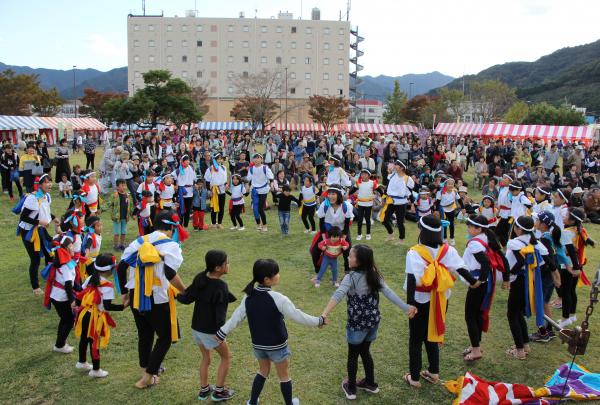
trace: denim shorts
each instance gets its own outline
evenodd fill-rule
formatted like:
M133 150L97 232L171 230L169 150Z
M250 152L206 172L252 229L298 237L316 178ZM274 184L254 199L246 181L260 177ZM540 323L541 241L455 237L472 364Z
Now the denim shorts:
M349 344L356 345L360 344L364 342L371 342L375 340L377 336L378 325L370 329L355 331L348 328L346 329L347 335L347 341Z
M113 235L126 235L127 233L127 221L123 219L119 221L116 221L118 222L113 221Z
M274 350L268 350L253 348L255 357L259 360L269 360L276 364L282 362L291 356L291 352L288 346L283 347L285 348Z
M547 304L550 302L554 289L555 288L553 279L551 273L543 273L542 276L542 287L543 291L544 303Z
M220 345L220 342L216 340L214 334L208 334L196 331L192 329L192 333L194 341L199 345L202 345L205 349L210 350L214 349Z

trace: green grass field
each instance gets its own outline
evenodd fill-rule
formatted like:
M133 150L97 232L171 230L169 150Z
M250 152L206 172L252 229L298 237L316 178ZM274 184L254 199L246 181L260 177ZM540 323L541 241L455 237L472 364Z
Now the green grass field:
M137 361L137 336L131 312L113 313L118 326L113 331L109 347L101 353L101 367L111 373L106 379L93 379L75 369L77 354L65 355L52 353L58 317L54 311L48 312L41 305L42 297L32 296L27 273L28 257L19 239L14 234L17 217L11 213L12 204L4 194L0 199L0 320L0 401L4 403L194 403L199 386L198 365L201 353L192 341L190 329L192 306L177 305L183 339L171 348L165 361L167 372L156 387L139 392L133 385L140 376ZM313 273L308 251L311 235L304 234L297 212L292 215L290 237L281 237L275 210L268 211L269 233L260 235L254 229L250 209L243 218L248 224L246 232L229 231L230 221L225 219L226 231L193 232L184 247L184 263L179 273L187 285L202 268L206 250L217 248L228 251L232 268L226 279L231 291L241 300L242 289L251 278L252 263L258 258L274 258L281 266L281 283L276 289L289 297L297 306L310 314L319 315L335 289L325 283L317 291L309 281ZM475 364L465 365L460 352L469 345L463 316L466 287L458 282L449 304L446 342L441 351L441 379L454 379L469 370L483 378L541 386L559 365L570 360L570 356L557 339L546 345L533 344L533 351L526 361L513 360L503 352L512 342L505 314L507 292L498 289L491 315L491 331L483 337L484 358ZM292 355L291 375L294 382L294 393L305 404L346 404L339 384L346 374L345 305L339 305L331 316L331 324L323 329L309 328L288 322ZM381 389L378 395L359 394L358 401L368 404L417 404L450 403L453 398L442 386L424 385L421 390L410 389L401 378L408 369L408 322L404 314L383 299L381 307L383 317L378 338L372 347L377 379ZM248 327L244 324L227 337L234 357L227 384L237 392L233 404L245 404L257 366L252 353ZM404 298L403 286L406 246L398 247L383 243L385 232L381 224L375 224L371 242L378 264L388 284ZM577 361L595 372L600 372L600 316L597 309L591 320L592 335L587 353ZM278 381L273 370L261 397L261 404L280 404L281 400ZM103 251L112 252L111 217L106 213L102 216L105 225ZM600 249L590 249L587 273L591 275L600 262ZM578 318L582 318L588 300L589 288L579 290ZM52 210L57 217L64 212L67 201L55 196ZM457 246L461 254L464 247L466 226L457 225ZM415 223L408 223L408 245L417 240ZM600 242L600 228L588 225L592 237ZM77 340L73 332L67 342L76 347ZM135 236L136 226L131 222L129 240ZM70 160L81 163L84 156L80 154ZM212 376L216 370L218 356L213 359ZM230 313L236 308L235 303L230 306Z

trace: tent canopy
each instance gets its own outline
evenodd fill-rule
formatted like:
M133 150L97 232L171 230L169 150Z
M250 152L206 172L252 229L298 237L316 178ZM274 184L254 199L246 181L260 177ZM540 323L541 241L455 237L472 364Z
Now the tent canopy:
M29 129L40 129L51 128L46 122L39 117L29 116L0 116L0 130L6 130Z
M71 127L75 130L96 130L98 131L105 130L107 127L95 118L70 118L48 117L38 117L47 123L47 128L58 129L60 125L64 128Z

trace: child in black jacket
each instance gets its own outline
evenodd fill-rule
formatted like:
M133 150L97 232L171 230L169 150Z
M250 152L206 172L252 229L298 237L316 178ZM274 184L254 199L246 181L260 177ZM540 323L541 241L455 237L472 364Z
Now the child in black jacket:
M219 250L210 250L205 255L206 270L196 275L192 283L183 294L178 294L177 299L180 303L186 304L195 303L192 321L192 334L201 351L202 357L200 369L201 388L197 399L204 400L210 397L215 402L231 399L234 395L234 391L223 387L231 364L231 356L227 342L220 342L215 339L215 334L225 322L228 304L237 300L229 291L226 283L220 278L229 272L229 262L226 252ZM216 350L220 357L220 363L218 368L216 385L211 395L211 387L208 383L208 369L210 364L212 348Z

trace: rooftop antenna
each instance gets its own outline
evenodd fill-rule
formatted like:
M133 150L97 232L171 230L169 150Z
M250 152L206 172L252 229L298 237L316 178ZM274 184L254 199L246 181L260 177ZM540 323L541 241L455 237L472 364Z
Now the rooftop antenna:
M255 9L255 20L257 17L257 9Z
M351 8L351 0L348 0L347 3L347 10L345 14L346 21L349 21L349 17ZM340 21L342 20L342 16L341 11L340 9Z
M300 19L302 19L303 4L303 0L301 0L300 3Z
M145 5L145 0L142 0L142 6L143 16L145 16L145 8L146 10Z

